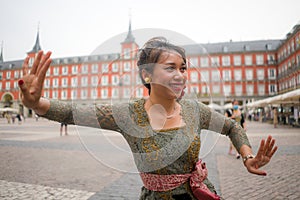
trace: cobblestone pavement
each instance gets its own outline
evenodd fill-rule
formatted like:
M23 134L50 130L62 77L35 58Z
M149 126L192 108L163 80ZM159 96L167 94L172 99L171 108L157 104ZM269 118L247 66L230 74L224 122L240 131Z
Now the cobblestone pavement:
M0 199L87 199L91 200L102 199L111 199L115 200L128 199L138 199L139 194L142 184L132 161L127 157L128 146L118 134L102 131L102 135L95 137L94 133L100 130L68 126L69 136L59 136L60 124L40 118L38 122L28 118L24 124L8 124L0 117ZM300 160L300 129L281 126L275 130L270 124L254 122L248 122L248 136L255 153L261 138L266 138L269 133L276 138L279 149L270 163L264 168L269 174L265 177L249 174L244 167L241 160L227 154L230 140L223 136L219 137L217 144L211 153L204 157L209 170L209 178L224 199L300 199L300 172L299 168ZM112 149L113 144L119 146L125 154L120 154ZM91 137L82 137L82 132Z

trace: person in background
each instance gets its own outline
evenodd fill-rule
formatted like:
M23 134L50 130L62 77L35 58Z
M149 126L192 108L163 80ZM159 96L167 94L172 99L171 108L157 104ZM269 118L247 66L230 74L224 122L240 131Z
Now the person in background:
M68 135L67 128L67 123L63 122L61 122L60 131L60 136L62 136L63 131L63 127L65 127L64 132L65 130L65 135L67 136Z
M240 109L239 108L239 103L238 101L234 99L232 102L232 108L225 111L225 116L234 120L239 124L240 124L242 128L246 131L246 123L243 115ZM238 159L240 158L240 154L235 149L231 141L230 143L229 150L228 154L231 155L236 155L236 158ZM235 153L233 152L235 151L237 152Z
M273 107L273 122L274 128L277 128L278 122L278 117L277 108L275 107Z

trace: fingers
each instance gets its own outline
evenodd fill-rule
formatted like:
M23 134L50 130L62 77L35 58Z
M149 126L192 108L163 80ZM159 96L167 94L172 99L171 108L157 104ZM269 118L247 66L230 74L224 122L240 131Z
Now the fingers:
M261 157L264 153L265 140L263 138L260 143L260 144L256 157Z
M47 71L49 66L47 66L45 64L49 59L51 55L51 52L49 51L44 55L42 56L41 61L39 64L39 66L38 66L36 74L39 76L40 76L40 74L41 70L42 70L46 67L46 71Z
M23 64L22 68L23 76L27 75L28 71L29 56L27 56L24 61Z
M21 98L22 98L24 94L25 96L28 95L28 89L26 88L24 80L20 79L18 82L19 87L21 91Z
M255 174L263 176L266 176L267 175L266 171L261 170L253 168L248 169L249 172Z
M40 63L40 61L43 55L43 51L39 51L36 57L32 66L32 68L30 74L36 74L37 71Z
M46 74L47 71L52 61L52 60L53 59L49 58L51 54L51 52L48 52L45 57L45 63L40 68L38 72L38 83L43 84Z

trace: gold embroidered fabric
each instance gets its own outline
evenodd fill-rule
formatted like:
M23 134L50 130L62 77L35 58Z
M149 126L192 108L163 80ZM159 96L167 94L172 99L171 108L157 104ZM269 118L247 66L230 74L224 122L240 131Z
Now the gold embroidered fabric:
M148 172L158 174L179 174L190 173L193 171L195 164L198 160L201 142L200 139L201 130L206 129L221 133L230 137L234 145L238 150L244 144L250 146L249 142L244 130L235 121L225 117L222 115L213 111L208 107L202 103L191 100L181 100L181 115L186 125L182 127L158 131L151 128L147 113L144 107L145 99L138 99L126 104L106 105L97 105L89 106L72 104L60 101L50 101L50 109L43 117L60 122L116 131L122 134L130 146L137 168L141 172ZM181 195L194 199L189 184L186 183L171 191L163 192L158 192L150 191L143 187L141 193L140 199L172 199L181 198ZM214 191L213 185L206 179L204 183L207 184L210 190Z

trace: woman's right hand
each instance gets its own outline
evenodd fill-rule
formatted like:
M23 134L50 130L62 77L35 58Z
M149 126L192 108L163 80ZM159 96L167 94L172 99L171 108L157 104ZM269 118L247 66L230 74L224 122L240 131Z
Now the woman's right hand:
M35 109L39 110L39 106L41 94L42 91L46 73L52 61L50 57L51 56L51 52L47 52L44 56L43 51L39 51L34 62L30 71L29 73L29 57L27 57L24 61L22 69L23 73L23 75L19 81L18 82L19 86L21 90L21 98L23 105L27 107L35 110Z

